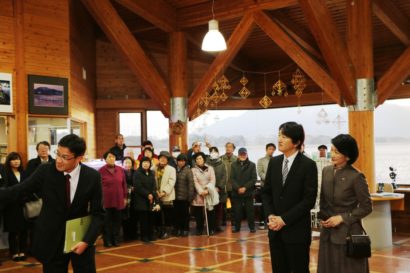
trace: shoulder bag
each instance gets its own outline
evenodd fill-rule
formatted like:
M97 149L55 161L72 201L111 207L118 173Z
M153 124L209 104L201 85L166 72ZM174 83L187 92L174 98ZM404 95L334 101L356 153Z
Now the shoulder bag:
M30 201L25 203L23 209L24 213L24 217L28 220L32 220L34 218L38 217L41 211L43 202L41 197L40 199L34 192L33 196L37 199L36 200Z
M367 258L371 257L371 241L369 236L364 229L361 223L360 221L360 225L364 234L356 235L351 234L351 224L349 227L348 233L346 239L346 253L347 257L356 258Z

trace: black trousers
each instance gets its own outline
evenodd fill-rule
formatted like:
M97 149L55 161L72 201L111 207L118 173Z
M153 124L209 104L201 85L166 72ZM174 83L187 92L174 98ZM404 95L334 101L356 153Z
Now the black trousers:
M190 221L189 214L189 210L190 202L185 200L175 200L174 203L174 208L175 228L178 230L188 231L189 229L189 219Z
M279 273L309 273L309 259L310 243L302 244L287 244L283 242L280 232L274 238L269 240L270 251L272 268L272 272Z
M243 218L243 209L245 209L246 217L247 217L248 225L250 229L255 229L255 220L254 211L253 198L254 197L251 196L247 197L233 197L232 201L232 205L234 212L235 224L235 228L239 230L241 226L241 222Z
M74 273L96 273L95 258L95 246L90 246L80 255L78 255L73 253L57 255L50 262L43 264L43 273L68 273L68 266L70 259L71 261Z
M27 251L28 234L28 230L24 230L24 231L13 232L9 232L8 237L9 249L11 256L17 254L22 253L26 253Z
M154 221L155 221L153 212L148 210L147 211L143 211L139 210L137 212L139 220L140 220L141 232L141 239L153 239L154 229Z
M104 243L117 243L119 242L119 238L121 223L121 210L117 210L116 208L105 208L106 212L104 220L104 228L103 237Z
M131 208L127 208L129 209L128 215L129 214L127 219L123 219L122 222L124 241L129 241L137 239L138 219L138 215L137 211Z
M205 218L204 207L202 206L193 206L194 213L196 221L196 230L202 232L204 229ZM214 208L212 211L207 210L208 226L210 231L215 231L215 223L216 219L215 210Z

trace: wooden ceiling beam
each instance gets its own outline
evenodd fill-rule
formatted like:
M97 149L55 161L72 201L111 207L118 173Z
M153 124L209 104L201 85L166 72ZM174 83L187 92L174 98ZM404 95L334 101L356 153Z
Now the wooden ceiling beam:
M395 5L393 1L379 0L372 0L373 6L373 11L376 16L384 23L401 42L408 46L410 45L410 19Z
M377 87L378 105L383 104L385 100L390 98L395 91L400 88L401 84L410 76L410 45L393 64L384 74L377 83Z
M125 61L131 70L136 76L139 83L147 94L158 103L163 114L167 117L170 113L170 93L166 83L140 45L136 40L116 11L110 2L110 0L81 0L104 32L123 57Z
M227 42L227 49L217 55L205 74L201 79L197 86L189 98L188 105L188 116L191 118L198 103L199 100L212 85L216 77L220 75L221 72L223 72L232 60L245 42L251 32L254 25L253 12L248 12L242 19L235 29Z
M259 103L261 98L248 98L246 99L229 99L224 102L219 103L217 107L218 110L233 110L256 109L263 109ZM270 97L272 103L269 109L274 108L293 107L297 107L299 102L297 95L289 95L286 97L280 96ZM322 93L309 93L307 94L303 94L300 99L301 106L318 105L318 103L322 103ZM323 98L323 104L333 104L334 100L330 97L325 94ZM213 110L212 108L208 110Z
M172 32L177 30L177 21L176 10L171 6L163 0L147 1L123 0L115 0L120 4L147 21L151 23L155 26L166 32Z
M307 32L301 29L295 22L291 20L282 12L278 10L273 12L272 13L274 21L285 30L286 33L291 37L303 48L311 55L320 61L323 61L323 57L320 51L315 44L314 37Z
M311 31L312 32L328 66L335 80L338 85L345 103L348 105L354 105L356 102L356 95L354 73L353 66L344 43L337 31L336 26L326 5L326 0L317 0L313 1L307 0L299 0L302 11L306 18Z
M138 109L151 110L160 110L158 103L151 99L97 99L96 102L96 109L109 109L134 110Z
M279 46L301 69L307 73L312 80L320 87L323 88L324 92L336 103L341 104L340 92L338 86L331 76L309 55L304 50L304 49L285 33L283 29L267 15L264 12L260 11L255 13L255 23Z
M295 0L257 0L259 1L251 0L220 0L214 2L214 9L215 19L222 21L241 17L248 12L258 10L274 10L297 5L299 1ZM212 18L212 1L209 1L202 4L191 6L184 8L178 9L177 14L177 24L180 29L184 29L201 25L206 25Z

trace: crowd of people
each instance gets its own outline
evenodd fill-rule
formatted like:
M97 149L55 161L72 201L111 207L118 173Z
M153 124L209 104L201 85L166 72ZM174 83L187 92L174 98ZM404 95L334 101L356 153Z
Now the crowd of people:
M279 126L278 147L272 143L266 144L266 154L255 163L249 160L247 149L242 146L235 155L235 143L225 143L225 154L221 155L218 148L207 143L208 150L204 152L200 142L194 142L187 153L181 153L179 147L175 147L171 153L164 151L156 154L152 143L148 140L143 142L141 153L136 160L124 153L126 147L122 134L116 136L115 145L104 154L105 164L97 172L81 163L85 150L85 141L74 134L60 139L54 160L50 153L50 143L43 141L37 144L37 158L30 160L24 170L21 157L16 151L9 154L4 165L0 167L0 207L3 211L4 231L9 232L9 245L10 257L15 261L25 260L30 243L33 255L43 264L44 272L60 272L71 260L73 267L83 268L85 272L95 272L94 242L102 231L104 248L116 247L123 241L140 240L146 243L172 236L185 237L191 235L213 235L222 231L230 219L233 233L241 231L243 218L247 219L249 233L255 233L257 228L269 230L268 234L273 272L309 272L309 255L311 240L311 209L320 204L319 212L321 227L318 272L369 272L367 258L357 259L346 257L346 245L345 240L348 230L361 233L361 219L370 213L372 208L368 187L364 175L352 166L359 155L356 141L349 135L339 135L332 139L331 164L319 164L321 158L326 158L327 146L319 145L320 157L317 163L303 154L304 132L302 125L289 121ZM94 217L85 238L73 248L72 254L59 253L65 230L61 231L61 222L90 214ZM23 217L23 204L32 198L34 193L43 198L44 202L42 211L34 224ZM50 231L55 240L53 246L46 249L39 244ZM260 221L259 228L255 224L255 201L263 204L256 211ZM195 217L195 231L190 233L190 218ZM274 157L277 148L282 154Z

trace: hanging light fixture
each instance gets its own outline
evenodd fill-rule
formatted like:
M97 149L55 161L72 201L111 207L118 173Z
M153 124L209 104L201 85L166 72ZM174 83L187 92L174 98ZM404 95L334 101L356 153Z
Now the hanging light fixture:
M214 0L212 2L212 20L209 21L209 29L203 40L202 45L202 50L205 51L212 52L216 52L226 50L227 46L225 40L223 36L219 30L219 26L218 21L214 19Z

